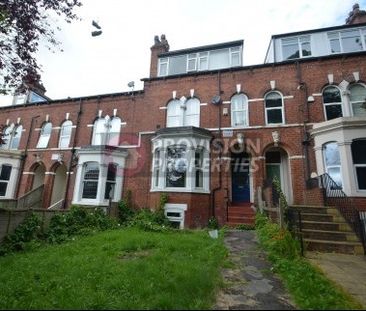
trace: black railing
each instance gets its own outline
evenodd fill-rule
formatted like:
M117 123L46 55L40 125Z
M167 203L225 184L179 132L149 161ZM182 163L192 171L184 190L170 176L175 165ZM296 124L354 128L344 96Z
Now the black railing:
M299 240L301 249L301 255L304 256L304 246L303 241L302 224L302 220L301 211L297 209L289 208L286 212L286 216L288 227L288 229L292 234L295 238Z
M333 206L337 208L337 209L354 231L362 243L366 253L366 244L363 226L360 216L359 212L355 206L354 201L344 193L341 186L336 183L327 173L325 173L317 177L319 180L319 187L323 190L323 194L324 204L327 206Z

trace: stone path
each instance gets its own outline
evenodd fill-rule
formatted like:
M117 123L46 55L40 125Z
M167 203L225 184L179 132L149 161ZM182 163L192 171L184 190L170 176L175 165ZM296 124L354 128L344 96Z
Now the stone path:
M349 255L332 253L326 253L306 252L306 256L314 265L319 267L325 274L328 278L332 280L340 286L347 292L353 296L366 308L366 257L364 256Z
M214 310L278 310L285 310L296 309L285 290L279 278L272 273L271 269L271 265L266 259L266 255L259 247L257 239L254 231L228 231L225 237L225 244L229 251L229 260L233 263L234 267L230 268L225 268L222 272L224 280L226 286L218 295Z

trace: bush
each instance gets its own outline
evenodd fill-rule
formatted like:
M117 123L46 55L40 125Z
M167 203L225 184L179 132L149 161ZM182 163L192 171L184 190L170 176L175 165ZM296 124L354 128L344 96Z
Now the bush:
M129 221L128 225L130 226L137 227L142 230L147 231L153 231L157 232L168 231L172 229L170 222L168 218L166 218L165 214L158 210L158 211L154 212L146 208L138 211L133 218Z
M214 230L219 228L219 225L217 219L215 217L211 217L208 222L208 229Z
M4 255L10 252L23 250L26 248L26 244L32 240L40 238L41 234L41 220L33 213L24 219L24 221L15 229L14 233L7 235L0 246L0 255Z
M241 225L237 225L236 228L236 229L245 231L250 230L255 230L255 226L250 224L239 224Z
M128 222L134 217L135 213L131 203L131 192L132 191L128 190L126 196L119 202L118 207L118 214L120 223L123 224Z

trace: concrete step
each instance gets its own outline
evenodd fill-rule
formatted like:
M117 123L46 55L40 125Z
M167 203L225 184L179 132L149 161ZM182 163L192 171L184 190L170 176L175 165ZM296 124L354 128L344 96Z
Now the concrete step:
M306 220L302 221L302 228L305 229L310 229L328 231L339 231L352 232L352 230L348 224L344 221L345 222L329 222L311 221Z
M303 240L305 245L305 248L310 251L328 252L332 252L348 254L359 255L363 255L364 253L363 247L361 243L359 242L355 242L333 241L325 240L307 239L307 238Z
M300 212L303 213L313 213L324 214L339 215L339 213L337 209L333 207L320 206L316 206L298 205L293 205L289 207L302 211Z
M237 216L255 216L255 213L254 212L244 211L230 211L229 209L228 214L228 215Z
M229 222L239 223L252 222L254 223L255 221L255 217L235 217L229 216L228 219Z
M304 239L305 238L317 240L341 241L357 242L359 242L359 240L356 234L352 232L336 231L317 230L311 229L303 229L302 231Z
M311 213L302 212L301 215L301 219L305 221L310 221L329 222L334 222L332 221L339 222L343 222L344 220L344 218L343 217L330 214Z
M255 221L253 220L248 220L250 219L243 221L227 221L225 224L226 226L234 228L240 225L246 224L244 225L250 225L254 226L255 225Z

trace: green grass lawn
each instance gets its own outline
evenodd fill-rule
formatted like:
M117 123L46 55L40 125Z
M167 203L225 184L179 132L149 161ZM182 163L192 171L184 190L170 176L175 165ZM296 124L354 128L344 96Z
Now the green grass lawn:
M75 241L59 245L42 247L36 250L7 256L0 259L0 309L206 309L211 307L214 302L216 291L221 284L220 270L227 252L221 239L215 240L209 238L206 231L157 233L145 232L134 229L124 229L105 232L86 237L77 237Z

